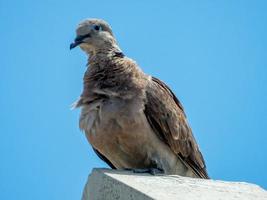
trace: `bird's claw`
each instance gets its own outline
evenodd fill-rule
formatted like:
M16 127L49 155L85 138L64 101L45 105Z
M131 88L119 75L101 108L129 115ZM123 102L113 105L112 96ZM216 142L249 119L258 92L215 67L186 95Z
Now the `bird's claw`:
M133 169L127 168L124 170L129 170L133 172L134 173L148 173L152 175L164 174L164 171L161 169L157 168L153 168L137 169Z

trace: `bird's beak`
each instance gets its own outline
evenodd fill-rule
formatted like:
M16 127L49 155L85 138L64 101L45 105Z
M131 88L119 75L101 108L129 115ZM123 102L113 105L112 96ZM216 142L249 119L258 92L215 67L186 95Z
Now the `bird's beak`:
M85 34L87 35L79 35L75 38L74 42L70 44L70 50L83 43L85 41L82 41L86 38L91 37L90 34Z
M70 46L70 50L74 48L83 42L81 41L77 42L79 41L75 41L71 43Z

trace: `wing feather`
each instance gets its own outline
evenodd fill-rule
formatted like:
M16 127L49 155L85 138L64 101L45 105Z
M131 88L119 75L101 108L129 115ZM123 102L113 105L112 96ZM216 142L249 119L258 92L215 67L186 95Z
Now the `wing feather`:
M96 153L99 158L109 165L112 169L116 169L116 168L104 155L100 153L97 149L93 148L94 152Z
M163 140L182 161L183 161L186 166L191 167L195 173L201 178L209 178L206 170L206 166L202 155L197 144L190 127L187 122L185 113L183 108L180 102L174 94L167 85L158 79L153 77L150 85L149 83L146 93L147 100L144 112L152 128L159 138Z

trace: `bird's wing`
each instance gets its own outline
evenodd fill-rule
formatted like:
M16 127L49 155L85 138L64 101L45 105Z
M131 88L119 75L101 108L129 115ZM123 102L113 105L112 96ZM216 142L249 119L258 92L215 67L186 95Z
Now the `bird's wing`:
M148 87L146 92L147 100L145 103L145 108L144 112L150 125L159 138L165 142L177 156L179 156L187 167L190 167L195 173L195 174L201 178L209 178L206 169L205 163L201 153L192 133L191 129L188 124L186 118L182 105L173 93L168 86L158 79L153 77L152 76L152 80Z
M100 159L107 163L112 169L116 169L116 167L103 155L97 150L94 148L93 149L94 151Z

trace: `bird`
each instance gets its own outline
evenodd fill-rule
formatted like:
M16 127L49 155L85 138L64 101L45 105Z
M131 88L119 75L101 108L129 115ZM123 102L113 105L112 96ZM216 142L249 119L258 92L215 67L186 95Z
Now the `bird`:
M120 48L116 40L110 25L102 19L91 18L86 19L79 23L76 32L76 37L70 45L70 50L78 46L85 52L88 57L85 73L83 79L83 89L79 98L74 104L74 108L80 108L81 110L79 121L79 127L85 134L88 141L97 155L113 169L122 170L131 170L135 172L156 174L177 175L195 178L209 179L204 159L190 127L183 107L181 103L169 87L161 80L145 73L134 60L126 56Z

